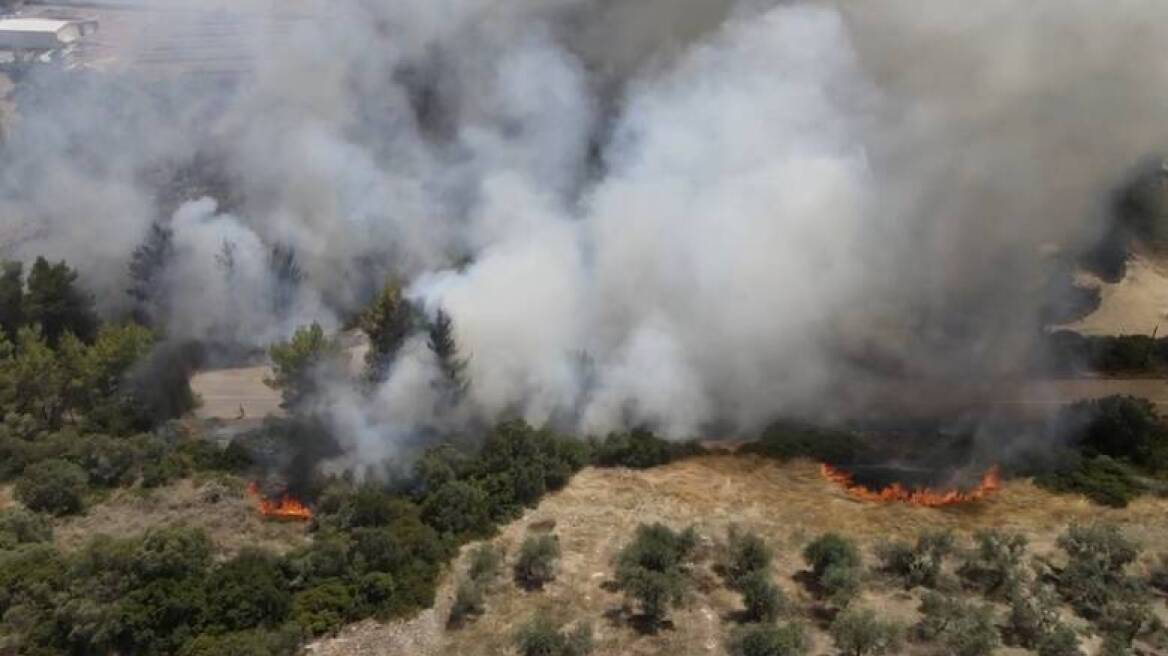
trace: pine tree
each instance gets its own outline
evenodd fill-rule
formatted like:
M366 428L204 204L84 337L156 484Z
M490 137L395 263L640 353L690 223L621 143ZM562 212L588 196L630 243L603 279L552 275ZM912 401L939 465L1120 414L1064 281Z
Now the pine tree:
M91 343L96 335L98 320L94 310L94 299L76 285L78 274L63 261L51 266L43 257L38 257L31 269L28 279L28 292L24 304L28 322L40 325L46 340L51 347L55 347L62 335L68 331L86 343Z
M23 302L24 298L23 279L23 268L21 262L3 262L0 266L2 270L0 274L0 329L10 341L15 341L19 327L23 324L24 318Z
M151 226L143 242L136 248L132 254L129 266L130 285L125 292L134 300L134 317L137 322L149 325L156 325L165 315L164 303L166 296L162 287L162 277L174 253L173 238L173 229L159 221L155 221Z
M440 308L429 328L428 348L436 355L442 376L437 385L450 395L450 401L457 402L470 386L465 373L468 360L459 356L458 347L453 334L453 322L449 315Z
M369 336L370 348L366 356L366 376L372 383L384 380L388 369L404 342L415 329L417 313L413 305L403 297L400 285L391 281L382 290L362 315L360 319L360 327Z

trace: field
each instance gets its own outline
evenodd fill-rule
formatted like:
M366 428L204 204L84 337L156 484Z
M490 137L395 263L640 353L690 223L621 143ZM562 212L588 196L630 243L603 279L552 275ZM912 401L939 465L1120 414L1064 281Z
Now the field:
M384 625L368 622L350 627L334 638L311 645L310 653L323 656L376 653L481 655L506 653L513 630L541 609L564 621L589 620L593 625L600 655L624 654L719 654L739 597L725 588L709 568L729 525L735 524L763 535L776 551L775 576L790 598L805 609L813 600L794 577L804 568L798 552L819 532L838 531L854 537L868 548L884 538L912 538L919 530L950 527L966 538L975 529L993 527L1020 531L1030 536L1032 553L1051 554L1056 536L1071 522L1116 521L1148 547L1168 544L1168 499L1141 499L1122 511L1099 508L1078 497L1050 495L1026 481L1007 482L1002 492L986 502L942 509L862 504L822 479L815 463L781 464L751 457L724 455L698 458L647 471L586 469L566 488L505 529L494 541L513 554L528 531L555 528L564 554L559 577L542 592L526 593L502 578L487 599L487 612L476 624L450 632L444 625L453 594L453 576L444 583L436 608L408 622ZM641 522L657 521L679 528L694 524L702 536L705 561L698 569L697 587L687 607L674 613L672 627L655 636L641 636L618 619L622 596L605 589L612 575L612 558ZM859 603L878 606L882 613L912 621L917 601L907 593L866 593ZM814 626L815 654L833 653L821 626Z

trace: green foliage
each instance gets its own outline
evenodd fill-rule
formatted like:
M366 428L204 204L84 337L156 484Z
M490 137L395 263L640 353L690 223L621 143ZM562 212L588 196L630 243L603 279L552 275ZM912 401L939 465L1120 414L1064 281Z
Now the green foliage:
M1137 465L1154 469L1168 468L1168 429L1156 412L1155 407L1150 401L1128 396L1113 396L1101 399L1083 401L1074 405L1069 411L1070 416L1085 422L1079 441L1080 448L1088 455L1104 455L1119 459L1125 459Z
M772 622L787 608L787 600L781 589L774 584L765 570L757 570L739 579L738 586L742 594L745 609L743 618L748 622Z
M503 552L501 548L495 547L488 543L476 547L471 553L467 574L470 579L485 584L489 584L494 581L500 572L503 560Z
M476 459L461 472L462 476L473 481L488 493L491 518L497 521L513 518L524 508L533 506L546 492L561 489L574 473L587 464L587 452L578 440L556 434L546 429L537 430L519 419L500 423L487 435Z
M475 483L455 480L444 484L427 497L423 505L423 516L426 522L440 531L454 535L483 536L493 527L490 510L490 500L486 492Z
M133 311L135 320L144 324L157 325L166 317L167 301L165 282L163 278L174 252L173 241L173 231L168 225L156 220L151 225L143 241L133 251L128 267L130 284L126 292L134 304Z
M1073 525L1058 538L1057 545L1067 553L1068 563L1058 576L1058 588L1062 594L1080 614L1090 619L1100 617L1109 603L1129 597L1139 592L1139 585L1125 573L1126 567L1135 561L1139 553L1137 545L1125 537L1118 527L1108 524L1096 524L1087 526Z
M593 650L592 631L589 624L580 624L572 632L566 632L546 615L538 614L529 622L521 627L516 633L514 641L521 656L584 656Z
M20 508L9 508L0 511L0 551L12 550L24 545L45 543L52 540L52 525L46 516Z
M387 370L405 341L416 328L419 322L418 311L403 297L401 286L397 283L390 280L383 288L359 318L359 325L369 338L370 348L365 357L367 379L373 382L384 380Z
M602 441L596 444L593 460L596 465L602 467L626 467L634 469L646 469L667 464L674 461L708 452L696 441L684 442L672 442L658 437L647 429L639 428L626 433L611 433Z
M1059 624L1039 641L1036 647L1038 656L1083 656L1083 652L1080 647L1079 637L1074 630L1064 624Z
M350 587L339 581L328 581L297 593L294 598L292 608L293 619L310 635L316 636L334 632L348 622L356 618L357 601Z
M87 343L94 338L99 323L93 309L94 299L77 286L78 274L63 261L51 266L43 257L38 257L31 268L27 280L27 293L23 301L25 318L31 324L41 326L49 346L55 346L63 335L69 333Z
M264 552L246 549L234 558L214 568L208 580L208 624L217 631L231 632L261 626L270 626L283 623L290 611L292 598L277 559Z
M1037 647L1049 638L1061 625L1058 609L1058 601L1052 589L1044 585L1036 585L1030 589L1018 586L1011 590L1009 597L1010 611L1007 620L1007 629L1014 642L1022 646L1033 649Z
M554 580L560 555L560 548L558 538L554 535L547 534L543 535L528 536L521 545L514 568L514 579L517 585L528 590L540 589L548 582Z
M870 448L858 435L848 431L823 428L804 424L781 422L769 427L761 434L756 442L743 446L740 451L746 453L752 453L785 461L800 458L841 465L862 461L870 458Z
M51 459L29 465L17 481L15 488L15 497L30 509L60 515L73 514L81 511L83 507L83 497L87 489L87 479L84 471L73 463L57 459Z
M1155 563L1151 568L1149 574L1149 583L1153 587L1161 592L1168 592L1168 553L1160 553L1156 559Z
M804 560L811 568L815 581L825 596L838 606L846 606L859 591L862 583L862 558L859 550L852 541L835 533L825 533L806 546L803 553Z
M309 326L298 328L290 340L272 344L269 350L272 366L273 376L263 381L272 388L280 391L283 399L282 406L289 409L296 409L317 392L317 378L330 374L336 374L344 369L344 351L339 341L326 336L322 327L315 322Z
M1081 494L1101 505L1118 508L1122 508L1146 491L1147 487L1134 477L1128 468L1108 456L1100 456L1092 458L1075 458L1067 465L1035 477L1035 483L1040 487L1055 492Z
M274 630L253 630L230 633L221 635L201 634L185 645L178 656L293 656L298 653L302 637L300 627L294 624L289 624Z
M734 632L727 644L727 650L731 656L802 656L809 651L809 642L802 627L796 624L787 624L782 626L752 625Z
M1055 374L1076 374L1085 369L1090 372L1114 375L1161 373L1168 371L1168 338L1156 339L1147 335L1086 336L1070 331L1063 330L1052 333L1048 338L1047 346Z
M485 611L483 586L473 580L461 580L457 587L454 601L451 607L447 625L452 628L460 627L469 620L479 616Z
M917 628L918 633L924 640L938 640L945 645L946 653L955 656L989 656L1000 643L1000 637L994 622L993 608L986 606L980 606L969 604L930 590L923 596L920 608L922 619Z
M616 558L616 581L618 588L625 592L626 596L638 604L648 628L655 629L665 618L668 608L681 603L689 586L688 558L696 544L696 533L692 527L678 533L661 524L646 525L642 523L637 529L634 539L619 552Z
M999 596L1013 589L1021 581L1023 564L1028 542L1027 538L1019 533L1012 533L994 529L983 529L974 533L976 546L974 551L958 570L960 575L984 594L992 596Z
M8 340L15 340L19 327L25 323L23 303L24 291L22 263L18 262L2 261L0 265L0 329Z
M881 563L882 570L901 579L907 590L919 586L934 588L939 584L945 557L953 551L954 539L951 531L931 531L920 534L915 546L901 542L885 543L877 546L876 554Z
M466 374L468 359L460 355L454 335L453 320L443 309L439 309L428 328L428 347L435 357L442 377L434 385L447 396L446 402L454 404L458 403L469 387L470 382Z
M849 608L840 612L832 622L829 628L829 632L837 648L846 656L875 656L898 652L902 639L903 629L897 624L880 620L872 609Z
M753 532L743 532L735 526L731 526L728 533L728 541L725 559L721 566L728 586L735 589L739 589L743 580L747 577L757 572L768 573L773 557L773 553L762 538Z

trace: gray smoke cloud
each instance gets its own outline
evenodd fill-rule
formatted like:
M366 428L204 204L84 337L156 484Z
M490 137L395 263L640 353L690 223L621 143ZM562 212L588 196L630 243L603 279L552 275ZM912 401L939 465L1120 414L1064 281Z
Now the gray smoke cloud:
M473 382L456 417L435 415L434 359L419 335L402 350L385 383L371 393L339 382L324 402L355 464L391 457L424 426L442 428L510 413L592 434L644 422L675 438L716 430L751 431L780 415L844 416L892 371L931 385L1013 371L1034 347L1042 289L1055 261L1042 252L1074 253L1102 231L1107 195L1133 163L1168 142L1167 5L1157 0L1045 0L812 2L673 0L359 0L284 6L183 0L188 7L245 15L260 37L243 49L234 81L196 76L147 83L137 72L37 76L23 84L21 119L8 129L0 187L0 228L8 257L59 256L82 268L111 314L123 310L127 256L160 217L173 227L177 258L164 281L172 325L189 336L262 345L311 320L337 326L391 274L408 282L407 295L428 310L449 312ZM272 309L272 246L293 248L305 276L287 308ZM205 195L160 202L159 179L171 186L198 156L215 172Z

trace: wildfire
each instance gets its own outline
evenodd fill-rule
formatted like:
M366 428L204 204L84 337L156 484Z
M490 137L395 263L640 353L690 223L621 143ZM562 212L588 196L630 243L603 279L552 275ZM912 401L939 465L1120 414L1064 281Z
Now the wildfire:
M927 507L941 507L981 500L990 496L1001 488L1000 474L997 466L992 467L982 475L980 485L968 490L952 490L910 489L899 483L894 483L880 490L872 490L854 483L852 476L848 473L824 464L820 466L822 475L827 479L843 487L851 496L864 501L887 503L888 502L900 502Z
M262 515L270 518L288 520L307 521L312 519L313 515L312 510L290 495L285 494L277 499L268 499L261 491L256 483L250 482L247 488L248 494L255 499L257 508Z

